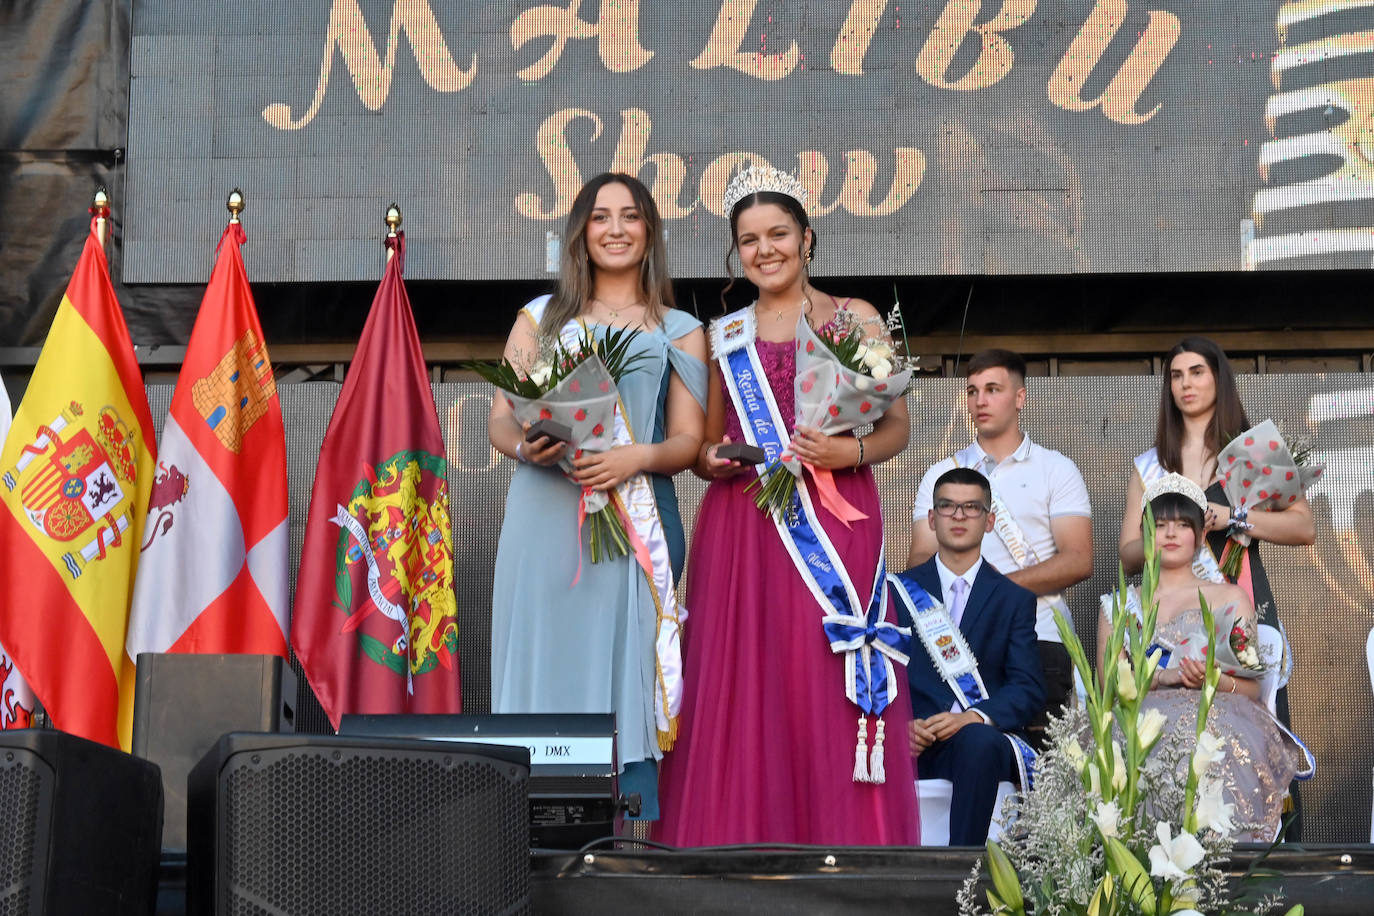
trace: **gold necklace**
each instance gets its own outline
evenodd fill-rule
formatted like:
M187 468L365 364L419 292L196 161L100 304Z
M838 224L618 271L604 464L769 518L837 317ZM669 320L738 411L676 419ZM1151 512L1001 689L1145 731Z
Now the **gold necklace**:
M803 296L802 300L794 306L790 306L785 308L774 311L774 321L781 321L784 315L791 312L795 308L800 307L804 308L810 305L809 301L809 297Z
M612 321L620 321L620 311L638 307L642 307L642 303L636 301L631 303L624 304L618 307L614 307L602 300L593 297L593 302L602 306L609 314Z

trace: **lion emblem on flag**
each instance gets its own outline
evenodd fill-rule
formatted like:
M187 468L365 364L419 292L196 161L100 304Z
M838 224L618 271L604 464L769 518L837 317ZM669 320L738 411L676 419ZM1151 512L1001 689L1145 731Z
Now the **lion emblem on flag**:
M452 587L452 549L445 459L420 451L402 451L389 458L355 488L347 505L339 505L332 521L340 527L336 561L336 605L346 614L340 633L355 633L365 656L411 680L439 666L451 668L458 649L456 602Z

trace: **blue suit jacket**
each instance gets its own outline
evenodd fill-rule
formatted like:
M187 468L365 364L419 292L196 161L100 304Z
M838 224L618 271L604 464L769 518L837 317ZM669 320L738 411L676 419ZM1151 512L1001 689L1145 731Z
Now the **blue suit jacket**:
M1022 731L1044 704L1045 690L1036 632L1036 599L1030 591L1013 582L984 562L981 566L968 597L959 627L971 648L989 696L974 705L1002 731ZM918 636L913 632L911 659L907 669L914 715L921 719L949 710L956 699L952 690L941 678ZM934 557L902 574L920 584L933 597L944 602ZM912 622L901 601L897 603L899 625L910 626Z

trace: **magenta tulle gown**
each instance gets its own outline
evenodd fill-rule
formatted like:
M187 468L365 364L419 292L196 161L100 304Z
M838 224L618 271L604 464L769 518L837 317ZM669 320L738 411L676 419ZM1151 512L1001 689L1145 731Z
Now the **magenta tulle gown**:
M654 826L654 838L676 846L770 843L841 845L916 845L919 841L918 812L906 728L911 715L904 668L897 666L898 696L884 714L886 783L877 785L852 781L859 711L844 695L844 656L832 653L822 628L822 609L803 583L771 522L743 490L756 476L749 472L710 484L697 517L688 565L687 620L684 633L685 695L676 747L663 760L660 783L661 820ZM871 471L834 471L838 491L870 517L848 529L824 508L817 508L823 524L862 596L868 597L881 551L882 526L879 501ZM782 416L793 417L794 344L757 341L756 345ZM727 432L734 442L744 438L727 394ZM877 723L869 718L870 747Z

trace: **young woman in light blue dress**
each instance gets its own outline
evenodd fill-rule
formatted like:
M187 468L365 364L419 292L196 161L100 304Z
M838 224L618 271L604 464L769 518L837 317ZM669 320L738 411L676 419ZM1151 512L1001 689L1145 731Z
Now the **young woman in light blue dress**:
M577 529L580 492L557 467L566 446L547 440L529 443L504 398L494 397L488 434L495 449L519 462L509 488L495 567L492 606L492 712L497 713L615 713L622 793L640 793L643 818L657 817L657 762L672 740L659 734L656 689L663 675L656 649L660 604L651 581L633 555L593 564ZM504 354L517 367L529 368L543 338L556 336L572 321L599 335L618 327L638 330L631 351L646 355L617 383L634 443L575 459L577 484L608 491L643 473L650 483L675 580L681 573L686 544L671 477L695 463L703 433L707 375L705 338L699 320L673 307L659 214L647 189L632 176L608 172L593 179L578 193L569 215L557 291L528 303L518 315Z

